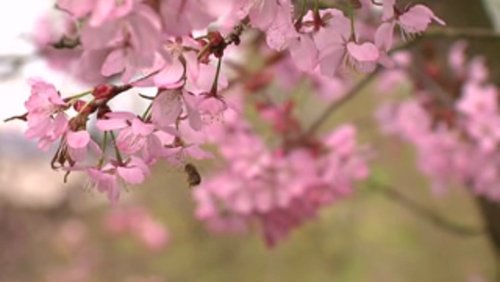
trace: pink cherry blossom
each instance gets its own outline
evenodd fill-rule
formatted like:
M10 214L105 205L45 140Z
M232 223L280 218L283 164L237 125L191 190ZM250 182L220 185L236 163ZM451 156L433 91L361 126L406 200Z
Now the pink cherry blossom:
M119 188L118 186L116 174L111 170L113 166L107 166L102 169L96 168L88 168L87 171L91 187L96 187L99 192L105 193L107 197L111 203L115 203L118 201L120 194Z
M465 85L463 90L462 97L457 104L457 109L463 113L474 117L477 116L484 115L488 116L497 113L499 108L497 105L498 90L495 86L491 85L484 86L473 83L470 83Z
M163 250L168 243L169 239L169 233L162 224L155 220L150 217L148 217L137 223L139 224L134 227L133 231L140 241L149 249L155 251Z
M85 0L57 0L57 7L64 12L64 28L41 33L38 39L38 54L48 59L58 53L59 68L82 81L101 81L102 85L89 84L88 91L63 99L53 86L40 80L31 80L32 94L26 103L27 114L14 117L28 122L27 138L37 139L39 147L46 150L53 142L60 141L51 163L53 168L61 168L67 172L85 171L95 188L116 205L125 186L142 184L149 175L153 165L161 160L174 167L216 156L218 165L192 192L196 203L196 216L215 232L246 232L256 226L268 246L274 246L323 210L354 193L356 183L369 177L370 149L358 143L358 128L345 122L322 135L308 127L314 117L306 107L320 103L344 102L343 98L356 81L356 77L345 71L346 65L360 72L380 72L387 88L399 85L406 79L416 97L384 105L378 116L384 130L414 145L419 168L440 192L449 184L469 184L474 193L496 199L500 198L498 189L500 157L496 153L500 144L498 89L487 83L489 73L483 58L466 61L463 47L453 51L450 77L440 77L444 71L428 58L422 58L424 75L436 80L437 88L453 86L452 94L444 100L434 94L439 93L415 77L410 54L392 54L398 40L424 32L432 22L445 25L428 7L419 4L400 11L395 0L379 1L364 0L350 1L350 7L326 8L313 1L271 0ZM117 216L109 229L119 234L132 235L151 250L161 250L169 241L169 231L143 209L134 209ZM147 105L138 111L124 111L114 98L134 95L134 89ZM91 136L94 123L99 131ZM394 31L398 25L402 35ZM71 49L62 51L53 47Z
M48 150L49 146L63 136L67 129L68 125L68 118L64 111L68 106L60 96L57 90L53 85L38 79L30 79L31 90L31 94L25 105L28 112L27 117L28 128L26 132L26 137L32 139L38 139L38 145L41 150Z
M349 19L343 15L341 11L333 9L328 9L323 12L325 18L328 14L329 18L325 27L320 29L314 36L314 40L318 50L319 50L319 57L318 57L321 73L328 76L333 76L344 61L347 52L346 47L351 38L351 28Z
M176 36L189 35L194 30L200 30L206 28L215 18L208 13L207 6L209 6L211 1L203 0L166 0L161 2L161 7L160 11L163 21L165 31L170 35Z
M133 236L140 242L149 249L153 251L158 251L163 249L168 245L170 238L168 230L165 226L151 215L150 211L143 207L137 206L132 206L130 207L116 207L108 213L104 219L104 224L106 228L111 234L120 236L129 234Z
M252 220L259 222L266 242L270 246L287 237L291 231L315 216L318 210L351 193L353 181L366 178L368 174L367 166L356 144L356 130L349 126L343 127L331 134L324 143L328 145L320 156L316 156L311 149L297 148L287 152L269 150L258 136L244 123L217 124L218 129L211 131L215 142L220 142L220 152L230 165L210 179L205 179L194 193L198 202L197 216L211 228L227 228L231 230L243 231Z
M84 130L79 131L75 132L70 130L66 134L66 141L68 148L68 152L72 160L76 162L80 162L86 159L88 155L88 149L93 150L98 156L102 153L100 148L98 144L93 140L88 132Z
M435 16L433 12L427 7L423 5L415 5L399 16L398 23L405 32L409 34L418 33L425 31L430 23L434 21L441 25L445 25L445 22L439 18Z
M440 107L433 106L430 93L417 92L418 96L410 100L384 106L379 115L385 128L386 132L397 135L415 146L417 154L418 166L423 173L431 179L434 193L443 194L450 185L462 185L470 189L474 194L483 196L495 201L500 198L500 192L498 184L500 177L498 169L499 157L497 153L500 143L500 114L498 106L499 90L493 85L486 82L488 71L480 59L467 60L464 55L465 49L464 45L453 46L452 53L449 58L453 73L451 73L460 89L457 93L458 97L448 103L444 109L447 114L444 120L442 114L443 106L438 104ZM480 71L470 71L477 67Z
M81 35L82 44L86 53L101 50L107 50L108 54L102 63L101 75L108 76L123 72L123 80L128 81L136 72L142 68L147 68L152 66L160 44L160 21L157 15L150 7L143 4L139 4L127 15L99 26L86 25L82 30Z
M132 156L125 163L121 164L115 161L107 164L100 168L91 167L87 169L87 173L90 179L91 186L95 187L98 191L106 194L108 198L112 203L116 203L120 196L121 185L134 185L141 184L150 173L149 169L142 159Z
M434 14L427 6L419 4L409 7L405 11L401 12L397 10L394 6L395 4L395 0L391 0L387 1L384 1L384 7L383 20L388 21L392 21L398 24L404 32L406 34L411 36L418 33L424 32L428 27L431 22L434 21L441 25L445 25L445 22Z
M294 62L299 69L305 71L311 71L315 68L318 63L319 52L314 42L312 37L309 35L301 35L290 41L290 54Z
M346 46L348 54L350 55L350 59L355 68L361 71L366 72L371 72L375 70L376 64L380 57L379 50L374 44L366 42L362 44L357 44L353 42L349 42Z
M249 16L251 22L258 28L263 30L267 30L272 24L280 7L281 0L276 1L254 0L237 0L236 8L238 9L238 17L243 18Z
M146 123L136 116L130 113L125 113L113 112L106 115L107 119L101 119L97 121L97 127L102 131L121 130L117 137L117 146L123 153L131 155L141 150L147 146L148 142L155 142L153 141L147 141L151 138L157 138L153 135L154 129L154 125Z
M198 110L202 118L209 121L216 120L221 120L225 111L226 111L228 107L226 103L223 98L216 95L212 95L209 93L203 93L199 94L200 100L197 105Z
M319 61L321 73L328 76L333 76L344 63L349 63L356 69L363 72L370 72L374 70L376 65L380 58L380 54L379 50L373 43L369 42L358 43L352 32L350 20L344 16L341 11L333 9L328 9L322 13L326 20L326 26L320 29L314 36L315 43L319 52Z
M278 3L278 8L275 15L272 23L266 30L266 41L269 47L275 50L281 51L285 49L289 45L290 41L298 36L294 26L292 17L293 13L293 8L289 0L279 0ZM273 2L271 1L265 1L268 2Z
M201 129L202 125L201 118L197 106L199 102L199 97L196 97L194 94L178 89L172 90L164 90L158 93L153 104L152 111L152 121L161 128L172 126L180 117L182 113L186 113L190 125L192 128L197 130Z

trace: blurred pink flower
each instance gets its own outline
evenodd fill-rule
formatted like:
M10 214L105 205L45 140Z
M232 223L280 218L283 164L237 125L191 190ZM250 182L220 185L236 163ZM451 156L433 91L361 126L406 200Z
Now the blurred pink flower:
M117 236L127 235L128 234L133 236L147 248L153 251L159 251L164 249L169 244L170 236L166 227L154 218L146 208L139 206L133 206L131 207L126 207L116 208L109 212L104 219L104 225L111 234Z

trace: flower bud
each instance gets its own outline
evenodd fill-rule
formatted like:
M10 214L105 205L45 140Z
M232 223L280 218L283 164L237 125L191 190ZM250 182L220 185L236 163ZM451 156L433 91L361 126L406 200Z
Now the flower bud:
M93 103L89 103L83 100L79 100L75 102L73 106L74 110L78 112L78 113L87 114L87 115L93 113L96 109L95 105Z
M115 87L111 85L107 84L103 84L96 86L93 90L92 95L97 99L104 99L111 98L115 93Z
M362 2L361 4L360 0L349 0L351 5L354 9L360 9L362 6Z

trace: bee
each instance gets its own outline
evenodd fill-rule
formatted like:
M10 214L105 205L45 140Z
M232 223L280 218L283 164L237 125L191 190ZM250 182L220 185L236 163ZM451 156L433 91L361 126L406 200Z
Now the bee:
M186 172L187 176L187 182L188 182L190 187L196 186L200 184L201 182L201 176L197 169L193 164L189 163L187 163L184 167L184 171Z

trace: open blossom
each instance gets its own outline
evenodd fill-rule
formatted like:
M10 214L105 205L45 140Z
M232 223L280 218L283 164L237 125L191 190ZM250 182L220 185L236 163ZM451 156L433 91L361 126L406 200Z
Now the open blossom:
M411 35L424 32L428 27L431 22L434 21L441 25L445 25L444 21L436 16L434 14L429 8L424 5L419 4L410 7L401 12L394 7L396 0L384 0L383 7L383 20L390 21L392 30L397 23L405 33L411 36Z
M66 142L69 155L72 161L79 162L83 161L87 158L89 148L95 152L99 155L102 153L100 148L98 144L92 139L89 133L85 130L76 131L69 130L66 134Z
M26 137L32 139L38 139L38 145L41 149L46 150L66 132L68 125L68 118L64 111L68 106L66 102L61 98L59 93L53 85L38 79L30 79L31 91L31 95L25 105L28 112L27 117L28 128L26 132Z
M133 156L123 163L115 161L109 163L100 168L93 167L87 168L87 173L90 179L91 186L95 186L98 191L106 194L108 198L112 203L116 203L119 199L121 187L124 185L134 185L141 184L150 173L149 169L142 159Z
M374 44L370 42L358 43L352 33L350 20L340 11L335 9L329 9L322 12L322 17L325 18L325 26L321 28L314 36L314 41L319 51L319 57L318 57L321 73L328 76L333 76L344 63L349 63L357 69L364 72L369 72L373 71L380 57L379 50Z
M123 72L122 80L127 81L131 79L135 72L143 68L148 68L153 66L154 60L160 45L160 21L156 13L148 6L143 4L139 4L127 15L99 26L85 25L82 30L81 37L84 53L94 54L97 52L107 52L100 71L103 76L109 76Z
M152 124L148 124L144 122L138 117L128 112L114 112L106 114L106 119L101 119L97 121L97 127L102 131L121 130L117 137L117 146L123 153L130 154L136 153L148 145L148 139L157 137L153 133L155 128Z
M266 33L266 41L269 47L275 50L282 50L289 46L290 42L299 35L294 28L293 15L293 7L290 0L278 0L274 1L258 0L236 0L233 7L233 12L241 19L248 17L252 25Z
M152 110L152 121L161 128L165 128L173 125L180 117L182 113L186 113L190 126L194 129L199 130L202 126L201 118L197 108L199 98L193 94L181 89L175 89L173 90L164 90L159 92L153 103Z

